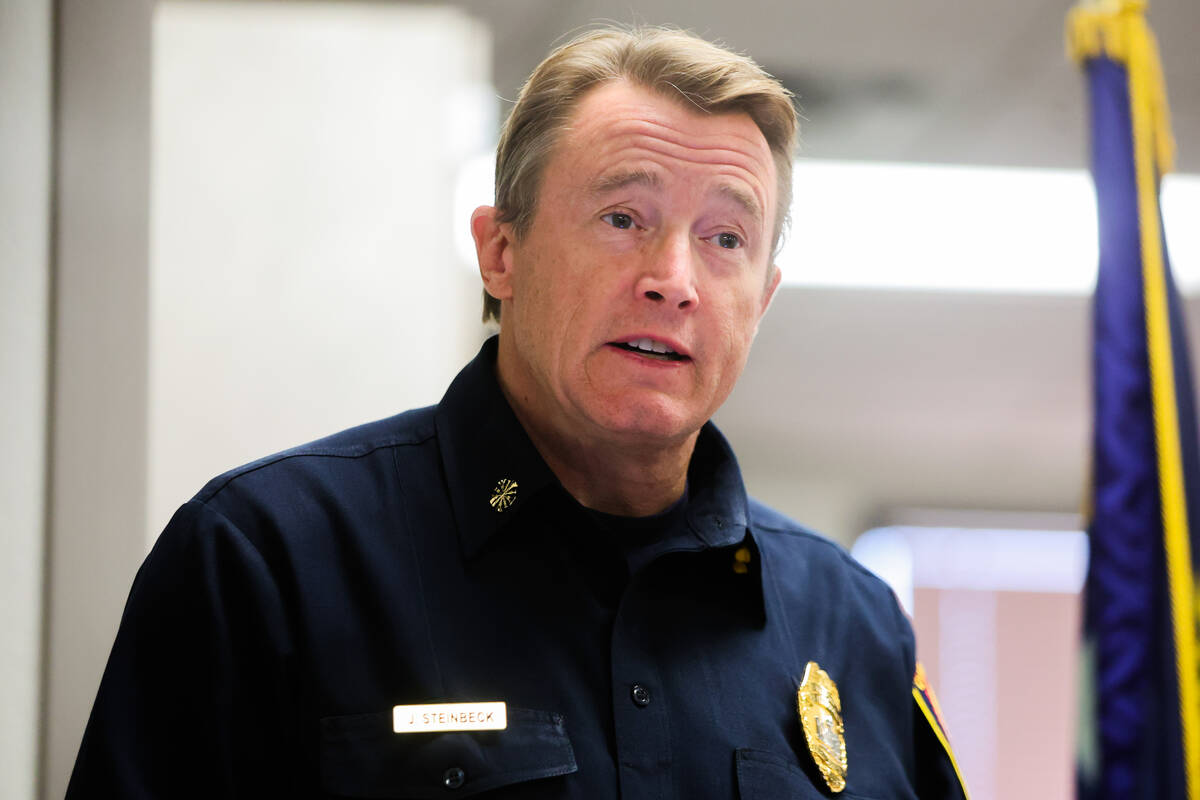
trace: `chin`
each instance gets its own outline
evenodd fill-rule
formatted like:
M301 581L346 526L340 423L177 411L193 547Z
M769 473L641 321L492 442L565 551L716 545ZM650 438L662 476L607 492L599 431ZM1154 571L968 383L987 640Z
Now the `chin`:
M610 409L599 422L601 426L617 434L661 441L683 439L695 433L707 420L671 404L657 403L626 403L616 409Z

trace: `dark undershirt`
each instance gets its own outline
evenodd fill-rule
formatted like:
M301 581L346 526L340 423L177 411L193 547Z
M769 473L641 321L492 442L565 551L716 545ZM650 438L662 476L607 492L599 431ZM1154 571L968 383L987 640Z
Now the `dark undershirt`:
M689 495L687 485L679 499L662 511L649 516L633 517L610 514L581 506L585 514L606 537L623 553L630 576L634 574L661 553L671 548L671 542L685 536L690 541L693 536L687 524L687 514Z

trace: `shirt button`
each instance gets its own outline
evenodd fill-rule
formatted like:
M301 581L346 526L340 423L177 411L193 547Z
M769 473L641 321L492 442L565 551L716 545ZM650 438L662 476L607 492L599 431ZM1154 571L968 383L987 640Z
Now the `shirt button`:
M465 782L465 771L458 767L451 767L444 772L443 777L443 785L448 789L457 789L463 786Z
M631 691L631 697L634 703L640 707L646 707L650 702L650 691L640 684L633 684Z

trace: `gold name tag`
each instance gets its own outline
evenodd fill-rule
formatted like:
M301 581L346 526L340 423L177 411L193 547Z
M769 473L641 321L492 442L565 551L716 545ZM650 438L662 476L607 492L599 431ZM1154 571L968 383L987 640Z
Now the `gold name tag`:
M428 704L422 705L398 705L393 708L393 725L395 733L485 730L504 730L507 725L505 702L476 702L470 703Z

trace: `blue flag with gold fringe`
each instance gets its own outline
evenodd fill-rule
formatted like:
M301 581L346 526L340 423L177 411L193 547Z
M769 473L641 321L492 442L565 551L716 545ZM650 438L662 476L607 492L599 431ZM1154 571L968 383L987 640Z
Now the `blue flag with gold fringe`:
M1091 151L1099 217L1100 261L1093 307L1094 432L1089 561L1084 600L1084 632L1078 737L1077 796L1082 800L1129 798L1200 800L1200 682L1197 675L1197 621L1193 529L1200 526L1200 455L1180 301L1171 276L1159 208L1159 179L1171 167L1172 145L1164 83L1153 36L1145 20L1143 0L1113 0L1081 4L1067 18L1069 52L1085 69L1090 99Z

